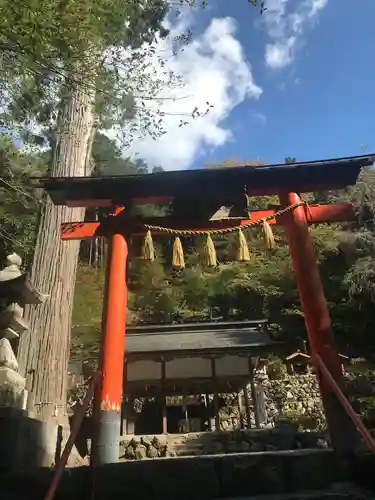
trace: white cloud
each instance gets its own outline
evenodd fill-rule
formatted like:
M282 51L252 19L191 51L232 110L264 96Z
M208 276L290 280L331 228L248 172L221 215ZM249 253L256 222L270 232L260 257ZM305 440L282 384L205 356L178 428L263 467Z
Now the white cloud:
M266 5L267 9L264 15L264 21L267 33L270 40L266 45L265 54L265 65L272 69L281 69L291 64L295 59L297 50L303 42L304 34L306 28L316 21L319 14L327 4L329 0L298 0L292 7L290 0L267 0Z
M193 38L190 44L173 56L171 40L165 40L158 43L157 54L162 53L166 61L163 71L172 71L181 76L184 88L167 89L160 94L175 98L149 104L152 109L164 112L163 122L166 133L155 141L150 136L134 140L126 154L137 154L151 165L161 164L165 170L179 170L188 168L202 151L217 148L231 139L231 131L223 122L234 108L246 99L258 98L263 90L255 84L250 65L247 61L241 45L236 36L236 25L233 19L227 18L214 18L202 34ZM188 14L172 30L172 36L191 27L194 17ZM193 119L188 117L194 108L205 111L208 103L213 106L206 115ZM190 123L180 128L181 119ZM158 66L157 57L151 64Z
M256 121L260 123L261 125L265 125L267 122L267 117L264 113L258 112L253 112L252 115Z

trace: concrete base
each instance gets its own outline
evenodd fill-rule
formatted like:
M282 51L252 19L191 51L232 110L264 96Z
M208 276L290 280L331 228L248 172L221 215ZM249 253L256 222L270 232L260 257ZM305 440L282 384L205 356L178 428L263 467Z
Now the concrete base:
M91 448L94 466L99 466L118 462L119 458L119 446L121 422L121 416L120 412L112 411L100 411L97 426L97 438L92 448Z
M57 445L61 439L61 429L57 425L47 424L38 420L29 417L26 411L10 408L0 408L0 469L13 470L21 469L22 470L38 467L49 467L54 463Z
M343 479L332 450L297 450L291 451L254 453L248 454L150 460L114 464L101 467L95 470L95 499L110 500L117 498L143 499L158 498L165 500L198 500L207 499L245 497L257 495L278 494L300 491L325 489ZM29 500L43 498L51 481L53 471L43 469L34 473L0 476L0 498L6 493L16 500L26 494ZM92 500L92 473L90 467L81 467L65 471L55 500Z

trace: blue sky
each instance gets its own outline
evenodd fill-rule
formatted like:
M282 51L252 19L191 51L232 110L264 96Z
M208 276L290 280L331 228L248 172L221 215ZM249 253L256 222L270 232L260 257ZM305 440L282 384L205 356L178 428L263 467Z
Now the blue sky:
M190 102L183 101L187 111L197 100L198 106L207 99L214 108L210 117L199 118L185 127L179 128L173 110L178 114L182 102L172 102L167 106L172 116L165 118L167 132L161 141L139 142L133 146L149 162L165 165L167 169L198 168L208 162L218 161L234 156L245 159L263 158L268 164L282 162L286 156L294 156L301 161L362 154L375 151L373 120L375 108L374 90L375 70L373 65L375 41L373 22L375 18L375 0L361 0L360 7L350 0L268 0L269 10L262 15L245 0L209 0L209 8L183 14L177 21L172 21L173 29L192 29L193 45L169 60L172 69L180 73L185 82ZM215 71L220 85L215 85ZM225 58L225 52L233 54Z

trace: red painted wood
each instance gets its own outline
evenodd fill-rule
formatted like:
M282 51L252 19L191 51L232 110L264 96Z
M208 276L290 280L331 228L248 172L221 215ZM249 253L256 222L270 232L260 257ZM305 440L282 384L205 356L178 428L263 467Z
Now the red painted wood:
M120 412L123 392L123 375L125 344L127 303L128 296L127 279L127 268L128 248L127 243L123 235L119 234L114 234L110 241L109 250L110 252L107 273L107 279L104 306L100 359L100 371L103 375L100 398L100 409L103 411L115 411Z
M307 221L307 212L305 207L301 206L288 213L285 227L288 236L290 251L295 271L302 304L304 310L306 326L308 331L311 349L323 356L323 360L334 375L336 380L342 385L343 380L340 360L334 350L330 359L325 359L322 353L327 346L331 347L333 343L333 337L330 317L320 276L313 245L309 232ZM286 206L300 202L299 196L295 193L280 196L281 202Z
M300 206L286 214L285 227L289 242L290 252L295 272L307 330L312 356L319 355L332 376L338 388L342 391L344 382L340 359L335 348L331 321L314 249L307 222L307 212L306 207ZM323 402L329 430L333 446L341 451L350 444L350 437L353 429L346 413L338 401L335 392L325 378L318 373ZM300 202L299 196L294 192L280 195L280 202L286 207Z
M126 221L126 228L124 221L115 217L105 223L101 222L82 222L64 223L61 227L61 236L63 240L74 240L89 239L97 237L102 237L112 234L116 231L121 232L127 231L135 235L144 235L145 231L142 225L147 224L172 228L201 230L216 229L240 225L246 225L250 220L255 221L259 221L264 218L275 214L276 210L251 211L251 219L232 221L215 221L207 222L200 226L192 221L183 222L171 217L163 217L148 219L143 219L141 223L138 219L131 219ZM307 211L308 220L308 224L324 223L331 222L340 222L354 220L355 215L352 205L347 203L324 205L310 205L311 217ZM284 225L286 220L285 215L269 221L270 224ZM157 234L162 235L168 234L158 231Z
M87 391L81 406L79 407L77 412L74 416L70 434L65 446L64 450L56 467L50 486L45 496L45 500L53 500L55 496L60 480L69 458L70 454L75 442L85 416L85 414L92 399L96 388L99 384L101 378L101 374L98 370L92 377L89 383Z

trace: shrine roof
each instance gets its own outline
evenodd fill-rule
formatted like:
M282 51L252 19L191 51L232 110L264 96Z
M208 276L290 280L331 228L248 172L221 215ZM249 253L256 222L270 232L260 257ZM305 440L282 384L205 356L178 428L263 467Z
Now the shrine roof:
M311 360L311 356L309 354L301 352L302 351L298 350L297 351L285 357L286 362L287 361L291 361L301 358L303 361L308 362ZM349 356L339 353L338 352L338 356L342 359L350 360Z
M266 347L272 348L281 344L272 340L269 336L261 327L265 320L253 321L216 323L201 323L173 325L129 328L127 337L126 348L127 355L146 355L152 353L179 354L185 356L189 354L196 354L205 352L230 351L248 351Z
M33 186L45 189L55 204L75 206L106 206L124 204L130 200L145 200L159 198L203 198L228 200L244 192L245 186L248 195L273 195L283 191L307 192L342 188L355 184L361 168L365 166L371 166L375 160L375 154L370 155L288 164L280 164L260 166L248 166L207 168L196 170L174 171L146 174L120 176L41 178L32 180Z

